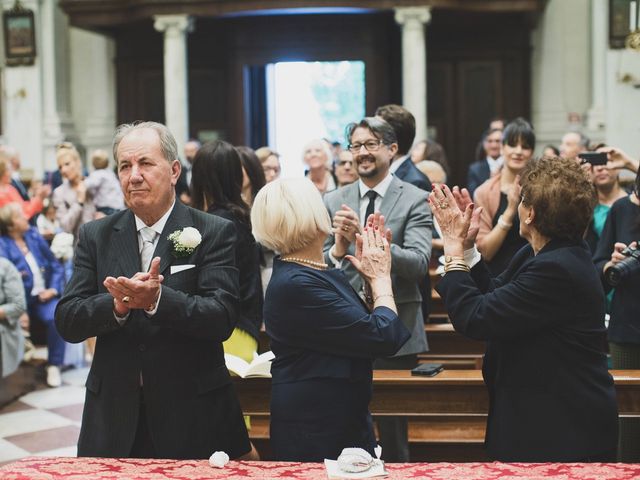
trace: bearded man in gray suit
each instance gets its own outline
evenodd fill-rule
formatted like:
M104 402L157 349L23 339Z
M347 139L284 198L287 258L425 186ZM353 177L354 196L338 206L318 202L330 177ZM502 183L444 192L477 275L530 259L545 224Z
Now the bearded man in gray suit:
M432 216L427 201L427 193L391 175L388 169L398 149L396 135L393 128L383 119L376 117L368 117L347 127L348 145L361 180L324 195L325 204L333 220L333 235L328 238L325 244L325 256L327 260L343 270L356 291L363 292L364 286L361 277L350 262L342 260L345 254L355 254L355 234L361 232L365 221L373 212L380 212L385 218L385 224L392 232L391 252L393 289L399 317L411 333L411 338L394 357L377 360L373 368L386 369L411 369L417 365L417 354L428 350L421 308L421 296L418 283L427 273L431 249L431 236ZM382 442L384 458L388 461L409 461L405 422L394 422L387 428L386 422L378 422Z
M235 230L231 222L188 207L176 200L175 185L181 170L175 139L164 125L146 122L119 127L114 138L114 156L128 209L82 226L79 233L73 275L56 310L56 324L64 340L77 343L89 337L97 336L95 355L86 383L87 390L78 448L78 456L195 459L207 458L216 450L226 451L232 458L240 457L251 450L241 410L224 360L222 342L229 337L236 323L239 297L238 272L235 266Z

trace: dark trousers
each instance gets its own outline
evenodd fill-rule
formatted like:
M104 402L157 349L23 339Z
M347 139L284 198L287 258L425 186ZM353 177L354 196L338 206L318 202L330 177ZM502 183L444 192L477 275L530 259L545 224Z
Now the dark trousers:
M378 417L376 419L382 452L382 459L387 462L399 462L406 463L410 461L408 437L408 423L406 417ZM383 358L374 360L374 369L383 370L411 370L417 366L417 354L403 356Z
M635 463L640 462L640 418L628 417L620 417L619 424L618 461L628 463ZM619 370L628 369L640 369L640 345L634 344L627 344L610 342L609 345L613 369Z
M130 454L130 458L160 458L157 454L148 426L145 404L142 389L140 390L140 406L137 429L133 445Z

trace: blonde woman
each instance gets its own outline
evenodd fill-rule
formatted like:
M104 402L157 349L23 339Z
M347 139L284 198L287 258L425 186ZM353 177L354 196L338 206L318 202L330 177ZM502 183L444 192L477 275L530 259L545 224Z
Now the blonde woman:
M306 179L281 179L268 184L257 194L251 215L254 234L259 242L282 254L274 260L273 276L266 292L263 317L275 357L272 365L271 416L270 432L272 453L275 460L300 461L321 461L325 458L336 458L344 447L361 447L373 454L375 438L368 406L371 396L373 358L394 355L411 336L398 317L390 278L391 255L383 218L379 214L371 216L362 236L357 236L356 256L346 256L344 261L351 261L368 284L368 305L364 302L353 289L343 272L324 263L323 244L331 229L331 221L318 190Z

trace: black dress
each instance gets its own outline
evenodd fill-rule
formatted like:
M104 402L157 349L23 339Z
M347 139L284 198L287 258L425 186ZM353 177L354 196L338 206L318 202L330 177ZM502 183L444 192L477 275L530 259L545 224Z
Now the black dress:
M507 267L516 253L528 243L519 235L519 217L517 212L512 221L512 226L508 232L500 248L491 260L485 263L494 277L500 275ZM501 192L500 197L500 202L499 207L493 219L493 227L497 225L499 217L504 213L508 205L508 197L506 193Z
M335 459L345 447L361 447L373 454L375 438L368 408L372 391L372 358L394 355L411 336L393 310L380 306L370 313L351 286L343 272L335 269L323 271L279 260L276 256L272 277L266 292L264 313L265 325L275 357L272 365L271 418L270 435L273 460L319 462L326 458Z

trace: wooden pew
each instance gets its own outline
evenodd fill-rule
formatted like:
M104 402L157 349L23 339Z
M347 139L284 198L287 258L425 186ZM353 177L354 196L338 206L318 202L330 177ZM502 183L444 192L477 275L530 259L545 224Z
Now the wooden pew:
M409 437L412 461L474 461L487 460L483 448L483 444L488 406L488 395L479 370L446 370L433 377L411 376L409 371L374 371L373 397L370 407L372 414L379 416L403 415L409 417ZM251 415L251 438L263 456L268 459L270 379L260 378L245 379L233 378L244 413ZM640 417L640 370L611 371L615 381L620 416Z

